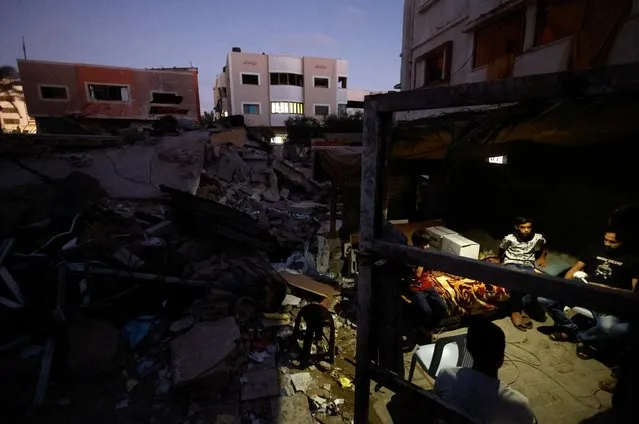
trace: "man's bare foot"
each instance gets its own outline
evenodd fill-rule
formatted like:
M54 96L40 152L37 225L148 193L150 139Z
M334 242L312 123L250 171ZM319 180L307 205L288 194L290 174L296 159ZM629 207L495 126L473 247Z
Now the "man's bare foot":
M599 386L601 390L611 393L615 391L618 381L619 380L615 377L609 377L599 382Z
M519 312L513 312L511 315L511 320L515 328L521 331L525 331L529 328L528 327L521 313Z

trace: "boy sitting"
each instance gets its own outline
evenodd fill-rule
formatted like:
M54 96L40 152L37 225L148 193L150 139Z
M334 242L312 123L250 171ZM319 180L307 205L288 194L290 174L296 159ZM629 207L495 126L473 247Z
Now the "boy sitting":
M515 269L528 272L541 272L536 270L536 263L543 267L546 266L546 241L542 234L533 232L533 226L532 219L525 217L517 217L515 220L514 231L504 237L499 246L502 263L506 266ZM523 313L524 306L534 302L535 298L520 292L514 291L510 293L510 301L511 321L516 328L522 331L532 328L532 323L527 315Z

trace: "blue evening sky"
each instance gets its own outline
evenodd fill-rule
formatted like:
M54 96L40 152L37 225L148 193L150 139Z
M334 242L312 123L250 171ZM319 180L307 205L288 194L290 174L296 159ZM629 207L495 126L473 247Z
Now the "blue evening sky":
M192 65L199 68L200 97L203 110L211 110L213 102L212 92L215 76L226 62L226 53L235 45L247 52L300 55L346 59L349 63L349 87L388 91L400 80L400 62L403 0L106 0L2 0L0 8L0 65L16 65L16 59L22 57L21 35L25 37L28 59L99 64L130 67L182 67Z

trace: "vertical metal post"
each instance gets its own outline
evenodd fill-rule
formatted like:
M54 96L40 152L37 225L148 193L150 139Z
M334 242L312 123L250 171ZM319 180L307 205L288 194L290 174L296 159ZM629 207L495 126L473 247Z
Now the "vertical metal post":
M360 221L359 231L360 235L360 272L357 289L358 295L356 373L355 392L355 424L367 424L369 403L371 347L370 343L371 325L371 299L373 283L373 275L374 259L371 255L372 243L380 233L382 218L381 214L383 198L381 191L383 171L385 160L385 156L392 119L392 113L379 114L375 101L369 98L365 100L364 113L364 143L362 155L362 169Z
M330 230L329 228L330 237L335 237L337 233L336 223L337 209L337 181L331 181L330 198Z

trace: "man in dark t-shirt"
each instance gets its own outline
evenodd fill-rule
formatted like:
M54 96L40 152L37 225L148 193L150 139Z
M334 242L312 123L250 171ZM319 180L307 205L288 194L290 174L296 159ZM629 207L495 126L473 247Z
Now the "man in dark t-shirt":
M639 276L639 256L625 247L617 237L616 229L609 228L604 235L603 245L597 246L589 249L581 255L578 261L567 273L565 278L572 280L577 272L585 272L588 276L584 279L589 283L625 290L635 290ZM575 323L566 316L563 310L563 304L548 299L540 299L540 303L547 309L549 314L553 319L558 330L549 336L553 341L568 341L577 339L577 355L583 358L589 357L589 353L594 346L609 342L618 340L624 337L628 330L628 323L622 319L612 315L592 312L596 319L596 325L584 331L580 331Z

